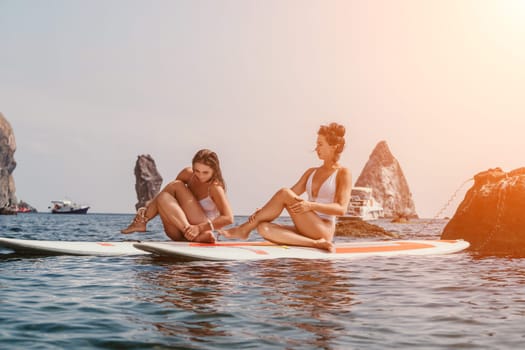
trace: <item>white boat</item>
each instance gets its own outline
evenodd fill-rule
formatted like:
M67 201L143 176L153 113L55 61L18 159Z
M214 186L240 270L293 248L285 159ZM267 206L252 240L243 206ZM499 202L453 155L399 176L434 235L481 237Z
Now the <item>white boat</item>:
M351 191L351 196L347 211L344 215L339 218L343 220L346 219L358 218L364 220L374 220L383 217L384 215L383 207L378 203L372 195L372 188L366 187L353 187Z
M51 213L56 214L86 214L90 207L86 205L80 205L69 200L56 200L51 202L52 206L48 207L51 209Z

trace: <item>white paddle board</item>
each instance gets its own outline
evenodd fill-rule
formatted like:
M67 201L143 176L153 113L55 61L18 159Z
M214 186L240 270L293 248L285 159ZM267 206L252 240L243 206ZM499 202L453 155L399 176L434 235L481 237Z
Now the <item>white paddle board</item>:
M341 243L335 245L337 252L331 253L320 249L292 246L275 245L269 242L220 242L212 244L187 242L184 246L176 242L142 242L133 244L137 248L161 256L182 258L196 260L213 260L217 261L238 260L262 260L282 258L311 259L327 259L331 260L344 259L351 259L374 256L423 255L449 254L461 251L469 247L469 242L462 240L399 240L395 241L376 241Z
M55 241L33 240L6 238L0 238L0 247L9 248L20 254L40 254L63 255L96 255L100 256L139 255L149 254L142 250L136 248L132 245L138 242L94 242L72 241Z

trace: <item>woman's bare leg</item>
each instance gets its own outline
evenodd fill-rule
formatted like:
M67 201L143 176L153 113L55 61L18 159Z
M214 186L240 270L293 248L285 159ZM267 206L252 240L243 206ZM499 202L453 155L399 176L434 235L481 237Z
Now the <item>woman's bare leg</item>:
M175 197L175 191L176 181L173 181L164 187L162 191L157 194L154 198L147 203L145 207L139 208L135 217L130 225L126 228L120 231L121 233L126 234L137 232L147 232L147 222L154 218L159 213L157 199L160 194L164 193L168 193Z
M176 197L182 208L185 213L189 223L193 225L199 224L207 221L208 219L198 201L190 190L186 186L183 182L179 181L174 181L173 189L169 189L174 191ZM216 241L215 237L211 231L205 231L198 234L192 241L199 242L213 243Z
M298 214L288 211L295 225L295 229L271 223L274 219L278 217L282 211L297 201L297 195L289 189L284 188L278 191L262 209L252 216L250 220L236 227L221 232L225 237L247 239L251 231L256 228L264 238L276 243L320 248L333 251L332 239L335 228L333 224L320 218L315 212L306 212Z
M183 237L184 228L189 225L195 225L206 221L207 219L200 205L192 193L181 180L175 180L166 185L146 206L144 213L140 213L144 218L139 218L141 222L136 225L135 220L127 229L120 231L124 233L141 232L146 232L146 223L159 214L166 233L172 240L181 240ZM199 242L207 242L212 243L216 241L211 231L206 231L201 233L192 240Z
M179 235L174 229L178 230L181 234L188 225L195 225L206 221L207 218L197 200L191 191L187 188L183 182L179 181L174 181L169 191L162 191L156 198L156 207L160 215L167 234L171 238L172 236L179 237ZM192 241L213 243L216 240L211 231L206 231L201 233Z
M186 240L184 236L182 231L177 228L174 224L162 215L160 215L161 220L163 224L164 230L166 234L171 240L176 241L184 241Z
M146 210L145 208L139 208L134 218L127 228L121 230L122 235L123 234L128 234L136 232L146 232L147 219L144 214Z
M176 195L176 188L181 181L177 180L174 180L169 183L151 200L146 204L146 210L145 215L148 221L152 219L159 214L158 206L157 201L157 197L162 193L167 193L171 194L175 199Z
M224 231L218 231L227 238L234 238L247 239L249 236L251 231L255 229L260 222L271 222L279 216L285 207L294 203L297 195L289 189L283 188L275 193L273 197L259 210L252 216L253 220L250 220L240 225Z
M284 244L289 245L311 247L330 251L334 253L335 249L331 240L326 240L325 238L313 239L297 232L291 227L276 224L267 222L263 222L257 226L257 230L260 235L267 240L277 244Z
M163 192L157 196L157 202L159 213L161 217L163 223L167 222L172 226L176 227L179 231L183 231L189 224L185 214L178 201L174 197L167 193Z
M183 232L180 230L167 219L163 219L162 215L161 218L164 228L166 234L171 240L176 241L185 241L187 240L184 236ZM215 242L215 238L210 230L205 232L201 233L192 241L198 242L213 243Z

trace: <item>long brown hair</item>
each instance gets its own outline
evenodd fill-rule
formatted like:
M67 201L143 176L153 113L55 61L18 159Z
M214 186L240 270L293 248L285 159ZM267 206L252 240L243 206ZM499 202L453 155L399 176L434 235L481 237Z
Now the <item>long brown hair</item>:
M344 126L334 122L327 125L321 125L318 131L318 135L324 136L328 144L332 146L336 145L335 161L339 161L340 155L344 149L345 143L345 138L344 138L346 130Z
M198 162L206 165L213 169L213 173L212 177L209 182L216 182L226 190L226 185L222 175L219 159L216 153L208 149L200 149L194 156L192 160L192 165Z

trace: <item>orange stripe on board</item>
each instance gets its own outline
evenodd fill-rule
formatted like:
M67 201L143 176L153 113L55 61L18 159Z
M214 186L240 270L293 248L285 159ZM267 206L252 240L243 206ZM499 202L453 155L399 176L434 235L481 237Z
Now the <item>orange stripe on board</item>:
M259 255L265 255L270 254L263 250L250 248L253 246L274 246L275 244L265 241L267 242L230 242L210 243L206 243L190 242L189 245L191 247L221 247L219 246L228 247L238 247L252 252Z
M360 253L379 252L398 251L414 249L421 249L430 248L434 247L434 245L422 243L410 242L396 242L395 245L376 246L360 247L336 247L336 253Z
M103 246L113 246L115 245L110 243L104 242L99 242L96 244Z
M269 253L263 250L258 249L244 248L245 249L255 253L255 254L262 255L268 255Z
M210 243L206 243L190 242L189 245L191 247L202 247L219 246L240 247L261 246L273 246L276 245L270 242L226 242Z

